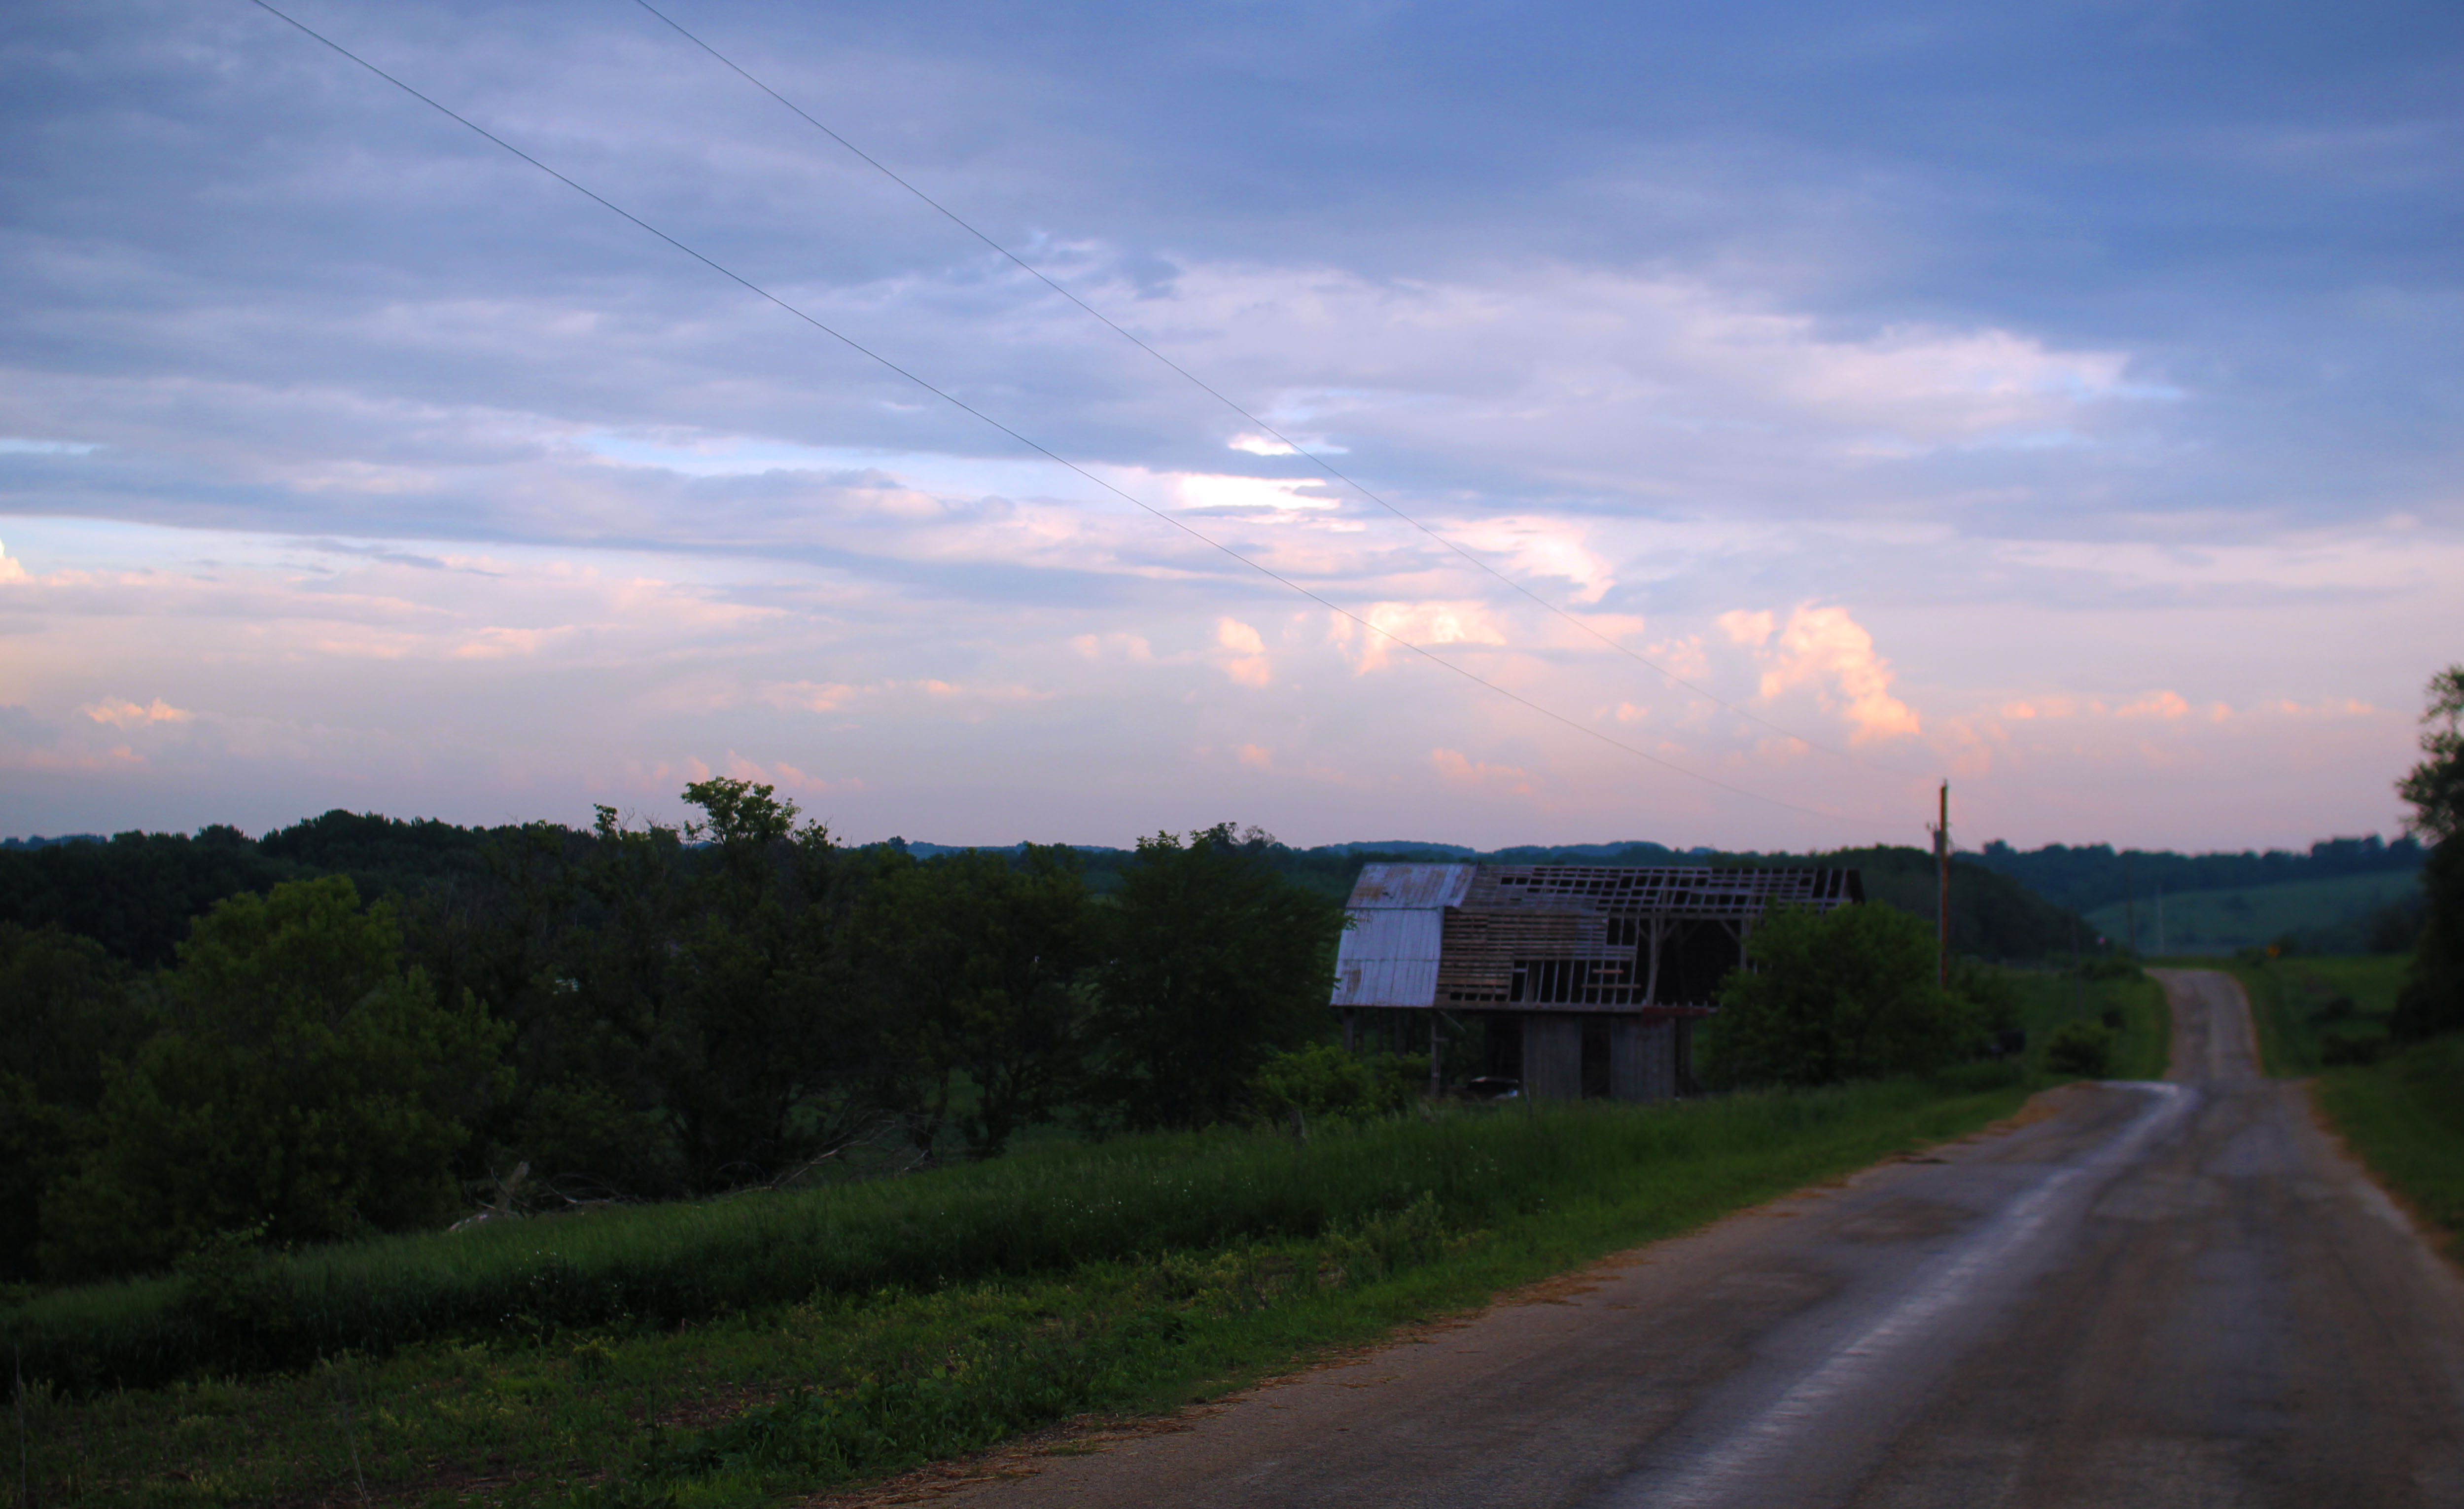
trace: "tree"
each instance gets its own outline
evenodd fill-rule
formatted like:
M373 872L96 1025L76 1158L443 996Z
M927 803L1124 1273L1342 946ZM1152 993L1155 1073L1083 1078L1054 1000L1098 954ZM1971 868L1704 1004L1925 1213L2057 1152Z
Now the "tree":
M1748 948L1751 969L1732 971L1722 986L1719 1012L1707 1023L1699 1058L1705 1080L1719 1086L1812 1086L1930 1070L1972 1054L1982 1047L1982 1014L1971 1002L1936 985L1936 938L1925 921L1877 901L1818 912L1794 908L1765 913L1750 934Z
M274 1242L312 1241L428 1226L450 1214L460 1199L451 1162L467 1140L469 1121L503 1084L498 1059L505 1036L472 998L442 1005L420 973L402 969L400 934L388 907L362 908L351 881L339 876L228 898L195 921L166 977L155 1032L106 1082L98 1118L99 1146L44 1199L44 1268L60 1276L156 1268L223 1232L252 1231Z
M1107 917L1106 962L1095 971L1098 1055L1092 1098L1098 1121L1135 1128L1192 1127L1237 1117L1255 1073L1274 1053L1317 1039L1328 1030L1335 946L1342 923L1341 904L1283 880L1265 860L1272 840L1255 831L1239 835L1226 824L1190 833L1187 845L1169 832L1140 840Z
M2399 1038L2420 1038L2464 1027L2464 665L2452 665L2431 677L2420 745L2424 758L2397 785L2398 793L2415 809L2409 829L2433 839L2434 846L2421 875L2425 906L2422 925L2390 1027Z
M1082 975L1095 960L1094 917L1077 855L1067 848L1027 845L1015 863L1000 853L972 851L917 862L900 851L885 851L858 906L853 929L868 998L893 1014L902 1050L913 1066L916 1099L909 1108L911 1140L928 1154L941 1127L955 1120L975 1157L996 1156L1019 1129L1052 1116L1079 1086L1085 993ZM972 1103L953 1112L955 1081L961 1072L973 1086Z
M546 986L527 993L526 1045L555 1058L558 1095L540 1107L555 1113L554 1133L647 1123L656 1149L603 1146L601 1157L622 1161L632 1193L699 1192L770 1181L839 1144L876 1111L884 1068L873 1032L851 1000L839 943L847 907L841 860L825 826L806 822L768 786L723 778L689 785L683 795L705 814L683 829L625 829L605 807L566 878L574 907L549 949Z
M0 1281L33 1279L42 1189L71 1172L90 1148L106 1061L128 1054L143 1036L143 1019L128 970L95 942L53 926L33 929L0 921Z

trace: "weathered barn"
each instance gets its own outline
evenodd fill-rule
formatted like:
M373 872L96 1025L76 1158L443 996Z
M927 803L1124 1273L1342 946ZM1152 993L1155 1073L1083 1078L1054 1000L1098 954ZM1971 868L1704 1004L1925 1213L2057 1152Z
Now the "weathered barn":
M1485 1073L1520 1080L1527 1095L1646 1100L1673 1098L1691 1084L1691 1023L1712 1011L1720 978L1743 961L1746 941L1764 911L1778 904L1825 910L1863 899L1858 871L1821 868L1738 869L1445 864L1365 865L1346 905L1353 923L1342 936L1333 1005L1345 1018L1347 1042L1381 1028L1397 1042L1427 1041L1435 1057L1441 1019L1477 1037Z

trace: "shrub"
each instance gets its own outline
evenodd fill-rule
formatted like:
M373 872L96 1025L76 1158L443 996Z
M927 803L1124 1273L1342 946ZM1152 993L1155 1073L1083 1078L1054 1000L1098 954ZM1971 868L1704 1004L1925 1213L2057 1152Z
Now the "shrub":
M1936 943L1930 923L1881 903L1862 903L1821 914L1795 909L1771 912L1753 929L1748 950L1754 970L1732 972L1722 987L1720 1013L1709 1022L1701 1052L1704 1076L1715 1086L1811 1086L1934 1070L1982 1052L1986 1038L1976 1005L1936 984Z
M2113 1047L2113 1032L2100 1023L2076 1019L2056 1029L2047 1040L2046 1062L2050 1072L2070 1077L2098 1078L2108 1074Z
M2328 1067L2371 1065L2380 1060L2387 1040L2370 1037L2329 1036L2321 1041L2320 1063Z
M1270 1057L1253 1079L1251 1091L1255 1110L1269 1122L1284 1123L1296 1112L1310 1121L1392 1115L1410 1109L1428 1075L1424 1056L1382 1054L1362 1057L1331 1044L1317 1044Z

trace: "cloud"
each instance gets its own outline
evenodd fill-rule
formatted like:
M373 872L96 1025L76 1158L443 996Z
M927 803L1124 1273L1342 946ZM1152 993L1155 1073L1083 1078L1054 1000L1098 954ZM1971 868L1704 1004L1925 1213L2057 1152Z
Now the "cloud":
M759 690L763 699L778 707L818 713L834 711L842 707L856 695L858 689L844 683L800 680L766 684Z
M2161 690L2147 693L2130 702L2114 709L2114 716L2122 718L2151 718L2169 721L2185 718L2190 710L2188 702L2176 693L2168 690Z
M1151 644L1146 636L1122 632L1097 634L1091 632L1072 636L1067 643L1083 657L1091 661L1103 659L1108 655L1115 655L1133 662L1151 662L1155 658Z
M2359 699L2329 697L2311 704L2303 704L2288 699L2278 699L2262 704L2259 710L2284 717L2302 719L2354 719L2383 716L2382 709Z
M1508 567L1525 575L1562 577L1575 586L1574 603L1595 603L1617 584L1607 563L1585 546L1585 528L1563 521L1526 517L1491 519L1455 527L1448 531L1464 544L1479 550L1507 557Z
M1664 667L1678 676L1698 681L1708 677L1711 673L1702 635L1696 634L1663 641L1645 646L1644 657Z
M1890 694L1895 675L1889 663L1875 654L1873 637L1843 608L1802 605L1793 610L1775 644L1766 645L1774 628L1770 613L1725 613L1719 621L1733 641L1753 645L1764 665L1758 694L1767 702L1796 686L1815 685L1824 711L1839 710L1852 725L1851 743L1916 735L1922 731L1918 715Z
M163 722L186 722L193 720L194 713L169 705L157 697L146 705L124 699L109 699L82 706L78 710L95 722L124 728Z
M1266 747L1254 743L1243 743L1236 751L1237 759L1243 764L1261 770L1270 769L1272 766L1272 753Z
M1226 616L1217 621L1216 640L1220 649L1230 652L1230 656L1219 660L1227 675L1238 684L1254 688L1265 688L1272 679L1271 666L1259 632L1252 625Z
M864 783L854 780L829 781L810 774L784 761L774 760L766 765L750 760L730 749L723 766L730 777L795 794L811 795L860 790ZM692 769L707 772L709 767L694 760L689 764ZM696 780L709 779L708 773L695 775Z
M1516 795L1529 795L1533 791L1527 773L1522 767L1477 762L1454 749L1441 747L1431 750L1431 763L1441 780L1450 785L1462 787L1496 787Z
M1486 605L1476 601L1374 602L1360 616L1368 626L1365 630L1340 615L1332 620L1331 633L1336 645L1355 649L1354 671L1361 676L1388 666L1397 641L1411 645L1439 645L1456 643L1501 645L1508 642Z
M1733 643L1759 648L1768 642L1776 628L1773 616L1769 610L1748 613L1743 610L1732 610L1720 614L1716 622Z
M1205 474L1179 474L1169 479L1177 503L1184 509L1217 511L1253 511L1323 510L1336 507L1336 500L1328 497L1304 495L1301 490L1325 486L1321 478L1289 479Z
M471 639L452 651L455 657L466 659L494 659L535 655L548 640L573 632L573 625L540 629L483 628Z

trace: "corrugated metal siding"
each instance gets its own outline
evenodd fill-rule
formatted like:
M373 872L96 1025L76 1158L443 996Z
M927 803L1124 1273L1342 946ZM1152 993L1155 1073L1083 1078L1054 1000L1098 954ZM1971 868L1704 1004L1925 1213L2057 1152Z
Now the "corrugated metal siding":
M1337 1008L1377 1006L1429 1007L1435 1003L1444 912L1435 906L1373 908L1353 913L1353 925L1340 937L1337 980L1331 1004Z

